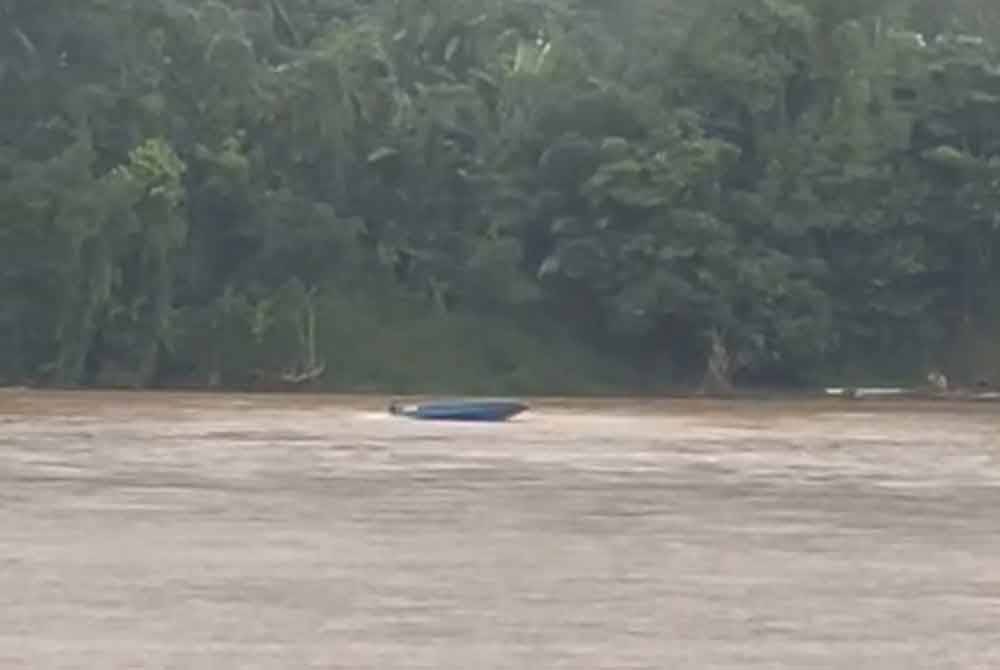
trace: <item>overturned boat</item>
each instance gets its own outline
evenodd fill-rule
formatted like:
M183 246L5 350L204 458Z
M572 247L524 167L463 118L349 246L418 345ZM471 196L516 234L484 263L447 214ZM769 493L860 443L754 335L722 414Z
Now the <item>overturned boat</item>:
M505 421L529 409L528 405L518 401L508 400L445 400L412 404L406 405L394 402L389 405L389 413L394 415L426 420L496 422Z

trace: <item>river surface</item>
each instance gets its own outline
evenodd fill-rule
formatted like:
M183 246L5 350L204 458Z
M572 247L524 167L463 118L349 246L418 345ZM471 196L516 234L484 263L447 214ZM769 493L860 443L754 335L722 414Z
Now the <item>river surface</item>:
M1 391L0 396L0 669L290 668L482 670L498 669L983 670L1000 668L1000 406L873 402L546 401L507 425L421 423L386 415L382 398Z

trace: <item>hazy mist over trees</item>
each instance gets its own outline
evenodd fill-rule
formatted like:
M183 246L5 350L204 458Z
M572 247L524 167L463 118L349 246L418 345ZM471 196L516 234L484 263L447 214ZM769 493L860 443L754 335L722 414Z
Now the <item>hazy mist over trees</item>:
M967 382L1000 375L1000 2L990 0L77 0L0 0L0 383L285 386L402 391L542 392L648 390L703 381L788 384L921 379L933 368Z

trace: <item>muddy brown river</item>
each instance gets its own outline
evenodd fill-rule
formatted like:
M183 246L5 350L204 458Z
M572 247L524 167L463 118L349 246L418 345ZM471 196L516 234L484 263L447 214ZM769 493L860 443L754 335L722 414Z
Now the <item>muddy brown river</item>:
M383 398L1 391L0 396L0 669L290 668L482 670L505 669L975 670L1000 668L1000 405L925 403L781 401L542 402L511 423L494 425L428 423L387 416Z

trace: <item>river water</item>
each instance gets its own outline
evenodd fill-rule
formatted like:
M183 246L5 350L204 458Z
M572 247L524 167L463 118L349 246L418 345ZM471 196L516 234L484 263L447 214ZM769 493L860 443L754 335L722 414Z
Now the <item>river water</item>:
M0 668L300 668L477 670L482 669L988 669L1000 668L1000 406L873 402L547 401L507 425L430 424L386 415L382 398L2 391L0 395Z

